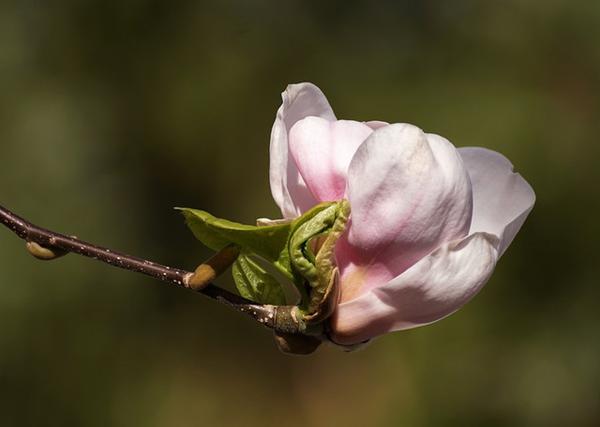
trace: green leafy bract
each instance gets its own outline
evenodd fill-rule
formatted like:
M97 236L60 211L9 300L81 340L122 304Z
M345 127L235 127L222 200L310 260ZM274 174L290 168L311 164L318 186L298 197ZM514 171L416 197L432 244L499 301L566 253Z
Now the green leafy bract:
M252 301L263 304L282 305L286 303L285 296L281 284L257 263L247 255L241 254L232 267L232 275L240 295Z
M344 200L339 202L331 202L321 203L292 221L263 226L246 225L218 218L204 211L186 208L178 208L183 214L189 227L197 239L213 250L218 251L229 245L236 245L240 250L241 255L233 266L233 276L241 295L256 302L274 304L285 304L283 289L252 257L258 257L270 263L294 283L300 293L302 309L311 312L317 309L325 296L331 294L330 290L335 272L334 254L333 250L335 242L344 230L349 210L348 202ZM316 244L318 239L322 241L321 245ZM312 253L323 249L322 253Z
M288 246L291 235L298 226L315 216L335 203L328 202L317 205L300 217L288 223L264 226L255 226L242 224L215 217L209 213L201 210L186 208L175 208L182 212L189 227L197 239L212 250L217 251L230 244L235 244L245 253L254 254L273 264L288 278L295 281L295 274L291 266Z

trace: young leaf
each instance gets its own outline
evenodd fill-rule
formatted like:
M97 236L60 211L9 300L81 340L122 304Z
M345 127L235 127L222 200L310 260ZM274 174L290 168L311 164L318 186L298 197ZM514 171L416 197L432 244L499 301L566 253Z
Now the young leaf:
M338 215L338 204L331 204L310 217L300 217L304 220L294 228L289 245L289 251L291 259L291 263L294 267L308 282L311 287L315 287L318 280L318 271L314 264L314 257L310 256L307 246L309 241L313 238L328 231L333 225Z
M265 304L282 305L286 304L285 297L281 284L252 259L248 256L242 253L237 259L232 268L232 274L238 291L242 296L255 302Z
M216 251L229 244L234 244L246 251L260 256L273 263L280 259L282 252L286 251L288 238L291 227L291 223L265 226L254 226L241 224L218 218L204 211L186 208L178 208L183 214L189 227L197 239L210 248Z
M334 202L327 202L316 206L291 222L271 223L273 225L254 226L241 224L218 218L204 211L187 208L175 208L182 212L189 227L197 239L213 250L217 251L230 244L234 244L240 247L242 251L251 254L258 255L278 268L285 276L294 281L297 287L301 287L302 278L293 270L290 259L289 242L291 235L301 226L324 210L330 209Z

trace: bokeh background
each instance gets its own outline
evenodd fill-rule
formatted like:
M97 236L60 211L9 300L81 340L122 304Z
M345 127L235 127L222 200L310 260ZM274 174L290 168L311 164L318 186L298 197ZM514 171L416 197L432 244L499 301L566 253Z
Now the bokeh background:
M0 5L0 203L45 226L171 265L192 268L210 253L191 237L173 206L193 206L249 224L258 216L278 216L268 185L268 140L281 92L289 82L314 81L325 91L339 118L409 122L445 136L459 146L482 145L505 153L538 193L536 207L484 290L461 311L435 325L382 337L362 351L348 354L327 346L309 358L287 357L277 351L268 330L202 296L74 256L44 265L29 258L16 236L0 228L0 426L195 426L199 425L288 426L451 426L591 426L600 424L600 295L598 283L600 86L600 2L587 0L427 1L211 1L1 0Z

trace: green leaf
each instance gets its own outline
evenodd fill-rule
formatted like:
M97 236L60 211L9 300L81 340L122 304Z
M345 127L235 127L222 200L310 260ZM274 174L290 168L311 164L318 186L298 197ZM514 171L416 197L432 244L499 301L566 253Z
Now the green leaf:
M283 305L286 303L285 296L281 284L246 254L241 254L234 264L232 270L232 274L239 293L244 297L255 302L264 304Z
M176 208L183 212L187 224L197 239L213 250L217 251L232 243L237 245L247 252L253 253L260 256L273 263L277 262L282 256L282 252L286 251L288 238L291 227L291 223L265 226L254 226L241 224L227 220L218 218L204 211L186 208Z
M325 207L311 216L301 217L302 221L295 227L292 233L289 245L289 251L292 265L308 282L311 287L315 287L318 280L318 272L314 263L315 259L308 246L310 240L328 231L333 225L338 215L339 208L337 203Z
M319 274L323 269L319 270L316 265L319 257L311 252L310 241L321 235L326 239L338 216L341 202L327 202L319 204L291 222L262 226L246 225L218 218L204 211L186 208L178 208L183 214L189 227L197 238L211 249L217 251L228 245L235 244L246 258L240 257L240 261L234 265L234 277L242 295L255 300L261 300L266 297L260 293L265 292L270 295L271 289L281 289L280 285L247 256L257 256L272 264L294 283L300 294L302 307L307 307L311 298L312 289L324 287L317 285L321 282L329 283L330 272L327 268L327 276L320 279Z
M316 206L298 218L288 223L264 226L258 226L246 225L215 217L207 212L201 210L186 208L175 208L182 212L188 225L195 237L212 250L217 251L230 244L238 245L245 252L260 256L274 265L287 277L292 280L298 286L300 281L291 266L289 249L288 248L290 237L297 228L321 212L336 204L328 202Z

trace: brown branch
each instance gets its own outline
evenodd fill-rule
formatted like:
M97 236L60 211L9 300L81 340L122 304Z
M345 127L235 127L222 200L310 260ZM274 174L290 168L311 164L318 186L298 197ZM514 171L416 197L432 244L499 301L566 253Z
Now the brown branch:
M276 325L278 316L278 307L258 304L209 283L217 275L221 273L234 262L238 255L237 251L229 247L224 249L208 261L197 268L195 273L180 269L162 265L151 261L121 253L85 242L75 237L71 237L41 228L18 216L0 205L0 222L22 239L26 241L28 251L39 259L54 259L67 253L73 253L94 259L119 268L150 276L154 278L177 286L195 290L212 299L229 306L235 310L245 314L267 327L279 330L280 326ZM280 307L284 311L288 311L289 307Z

